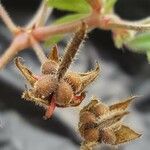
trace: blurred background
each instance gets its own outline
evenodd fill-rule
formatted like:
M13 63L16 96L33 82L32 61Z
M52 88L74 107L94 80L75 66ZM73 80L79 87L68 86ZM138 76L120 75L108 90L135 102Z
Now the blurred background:
M65 150L78 150L81 142L77 128L79 111L84 105L88 103L93 94L107 104L110 104L117 100L125 98L132 95L140 95L141 97L135 100L131 108L131 113L125 120L125 122L144 135L140 139L132 142L118 148L122 150L148 150L150 146L150 66L148 63L144 54L138 54L130 51L126 48L116 49L112 41L111 32L95 29L87 36L89 37L79 53L78 58L71 67L75 70L85 72L93 68L96 59L100 62L101 70L100 76L94 84L89 87L86 99L79 108L56 109L52 118L45 121L42 117L45 111L31 103L25 101L21 99L22 92L25 88L25 81L19 73L12 60L4 70L0 72L0 150L56 150L60 149ZM37 9L41 1L39 0L0 0L8 12L17 25L23 25L28 22ZM115 10L118 15L123 18L129 20L136 20L141 19L150 15L150 0L118 0ZM32 50L30 49L22 52L18 55L23 57L26 63L33 72L38 73L40 70L40 64ZM12 37L8 30L1 20L0 23L0 55L4 52L9 45L12 39ZM49 20L50 23L54 19L66 14L66 12L61 12L55 9L52 16ZM66 45L67 39L65 39L59 43L59 48L61 55L64 47ZM105 146L103 149L106 150L111 148ZM45 48L46 54L50 49Z

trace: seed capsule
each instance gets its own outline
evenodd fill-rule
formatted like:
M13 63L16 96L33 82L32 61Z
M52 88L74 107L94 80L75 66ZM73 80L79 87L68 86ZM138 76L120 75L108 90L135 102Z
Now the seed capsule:
M112 130L107 128L108 129L103 129L105 130L101 131L102 136L102 140L104 143L113 145L115 143L116 139L116 137L113 131Z
M69 104L73 97L74 96L72 88L68 83L63 80L61 80L58 87L56 94L56 100L58 105L63 106L67 106L65 105Z
M80 118L80 123L84 124L88 123L92 123L96 122L96 119L94 114L88 111L84 111L86 112L81 113Z
M57 80L54 76L50 75L43 75L35 84L33 90L34 93L37 97L44 98L48 97L52 92L56 90L57 84Z
M93 129L88 129L84 131L84 136L85 140L91 142L95 142L99 140L99 129L97 128L91 128Z
M97 117L107 113L109 112L109 107L99 102L99 103L90 109L90 111L94 113Z
M43 74L53 74L57 72L58 67L58 63L54 61L50 60L49 60L44 63L43 64L41 67L41 70Z

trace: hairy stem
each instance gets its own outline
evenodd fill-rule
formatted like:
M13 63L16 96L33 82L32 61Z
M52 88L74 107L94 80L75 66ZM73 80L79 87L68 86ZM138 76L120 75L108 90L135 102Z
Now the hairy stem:
M131 21L122 20L122 19L115 15L107 15L109 16L102 17L100 20L100 26L103 30L103 28L114 30L112 29L124 29L137 31L141 32L139 31L145 31L150 30L150 24L146 24L145 25L144 20L134 21L131 22ZM147 20L149 19L145 20L145 21L149 21Z
M13 41L9 47L0 58L0 70L13 58L14 58L19 51L21 51L29 46L28 38L28 34L20 34L22 35L18 35Z
M36 28L32 33L33 33L34 37L36 37L38 40L42 41L48 38L58 34L62 34L67 33L74 32L77 28L78 27L82 25L82 22L84 22L89 28L93 28L98 26L99 24L99 18L94 15L89 15L89 16L81 20L79 20L69 23L67 23L59 25L51 25L43 27Z
M8 49L6 51L0 58L0 69L4 68L4 67L7 63L8 62L15 56L17 52L16 51L16 46L12 43Z
M117 22L119 23L115 22L117 23L110 23L109 25L111 29L118 28L126 29L130 30L143 31L150 30L150 25L140 25L132 23L131 25L131 23L123 22Z
M63 77L68 69L74 58L81 44L85 37L86 31L86 25L84 24L82 24L81 29L75 33L75 35L71 41L66 48L66 51L60 64L58 70L58 79L64 78Z
M116 16L112 16L100 17L100 15L95 13L92 13L94 14L90 14L88 17L81 19L83 20L78 20L73 22L59 25L51 25L43 27L36 28L33 32L33 35L40 41L42 41L55 35L68 33L73 32L75 31L77 27L81 25L82 22L85 22L86 25L87 23L88 29L98 28L96 27L104 29L111 30L118 28L126 29L130 30L139 31L145 31L150 30L150 26L149 24L135 23L128 21L124 21Z

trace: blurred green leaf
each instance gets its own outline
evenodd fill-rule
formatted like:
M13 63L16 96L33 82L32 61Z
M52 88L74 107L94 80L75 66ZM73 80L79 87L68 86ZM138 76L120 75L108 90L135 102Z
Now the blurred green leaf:
M146 33L142 33L137 35L131 40L130 40L127 42L126 43L127 46L132 49L139 52L141 51L141 52L145 51L144 52L150 51L150 32Z
M112 12L117 1L118 0L105 0L104 9L105 13L111 13Z
M72 15L68 15L63 17L56 20L54 24L59 24L71 22L77 20L84 18L89 14L70 14Z
M90 11L90 7L86 1L84 0L46 0L48 1L48 5L55 8L62 10L76 12L85 13L89 13Z
M126 43L127 46L135 51L139 52L143 52L147 54L147 57L150 63L150 32L146 32L148 33L142 33L137 35L131 40L127 42Z
M150 63L150 52L147 52L147 58Z
M45 44L46 47L50 47L56 44L62 40L64 36L62 35L58 35L54 36L46 41Z

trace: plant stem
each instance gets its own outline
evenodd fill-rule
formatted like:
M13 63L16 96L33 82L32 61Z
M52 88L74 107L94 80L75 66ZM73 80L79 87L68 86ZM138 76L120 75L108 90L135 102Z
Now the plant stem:
M96 28L98 27L102 29L112 30L118 28L132 30L139 31L143 31L150 30L150 25L148 24L139 24L135 22L135 23L128 21L124 21L121 19L115 16L110 16L102 17L101 18L99 14L94 13L81 20L79 20L69 23L58 25L51 25L43 27L35 28L37 29L33 30L33 35L40 41L42 41L55 35L69 33L69 32L73 32L75 31L77 27L81 26L81 23L84 22L85 22L88 27L88 29Z
M36 14L32 19L26 26L27 29L31 29L35 24L36 27L44 25L50 15L52 11L52 8L50 8L47 6L47 2L45 1L46 0L42 1L40 6L39 7L39 8L36 13Z
M90 29L95 27L99 25L99 18L93 15L89 15L89 16L81 20L79 20L69 23L58 25L51 25L43 27L36 28L32 33L33 33L34 37L35 37L40 41L42 41L48 38L58 34L62 34L66 33L73 32L79 27L80 27L83 22L87 25Z
M47 58L46 57L42 48L38 42L31 36L30 38L31 46L32 46L34 51L35 51L36 54L42 65L44 63Z
M28 34L21 34L17 36L13 41L9 47L0 58L0 70L13 58L14 58L17 53L23 49L27 48L29 45L28 38Z
M11 19L6 11L2 5L0 1L0 15L2 19L11 32L14 34L18 31L18 29Z

